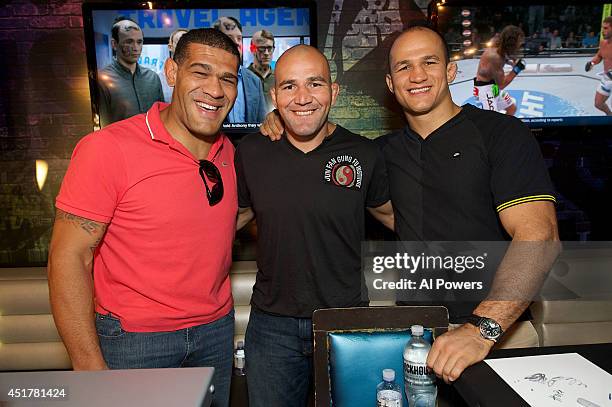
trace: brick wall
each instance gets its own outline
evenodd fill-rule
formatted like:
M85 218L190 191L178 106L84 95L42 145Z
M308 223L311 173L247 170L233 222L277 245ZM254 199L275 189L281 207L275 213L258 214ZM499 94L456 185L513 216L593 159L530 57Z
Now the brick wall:
M351 130L371 138L384 134L403 125L403 119L392 96L387 89L384 77L387 71L387 57L394 33L401 32L406 25L424 18L423 12L411 1L389 0L330 0L331 10L329 16L319 16L320 25L319 46L331 62L332 71L341 88L341 93L335 108L331 111L331 119Z
M91 115L80 1L67 0L39 1L11 1L0 7L0 45L3 60L0 64L0 192L0 265L12 264L45 263L54 210L53 202L75 144L80 138L91 130ZM37 159L47 161L50 173L42 190L37 189L34 164Z
M0 247L0 265L41 264L45 263L54 213L54 202L72 151L78 140L92 129L89 91L81 11L82 0L12 0L0 6L0 44L3 60L0 64ZM332 70L342 89L336 108L332 112L332 119L350 129L372 138L402 125L401 117L393 112L394 104L384 82L385 64L392 33L399 31L412 20L424 17L411 0L319 0L317 4L318 14L318 40L320 47L331 61ZM49 174L42 191L37 188L35 177L35 160L45 160L49 166Z

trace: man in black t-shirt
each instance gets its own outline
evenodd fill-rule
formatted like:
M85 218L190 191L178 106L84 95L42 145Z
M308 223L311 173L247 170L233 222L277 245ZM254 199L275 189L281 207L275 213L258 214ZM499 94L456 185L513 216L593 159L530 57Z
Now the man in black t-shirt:
M252 308L245 338L250 406L304 406L307 401L312 369L312 314L315 309L367 305L367 296L362 292L361 243L365 238L365 209L393 229L393 210L390 203L386 170L381 152L374 143L328 121L328 115L338 93L338 84L332 83L328 61L316 48L300 45L285 52L275 66L275 85L270 95L285 123L286 135L281 142L273 142L259 134L248 136L239 144L236 153L236 169L238 180L239 210L238 229L255 216L258 229L258 271L251 301Z
M445 41L438 33L426 27L416 26L405 30L395 41L390 51L387 85L401 106L408 125L403 129L377 139L385 157L393 206L395 231L401 241L497 241L511 238L513 242L541 242L558 241L553 189L537 143L527 127L516 118L468 106L460 107L453 103L448 84L454 80L458 66L450 61ZM556 245L545 243L521 246L541 249L542 262L527 262L516 268L507 268L503 262L495 277L502 292L495 298L512 300L488 300L477 303L444 303L449 309L450 323L458 327L437 338L428 357L428 366L447 382L456 380L465 368L484 359L499 337L491 339L480 330L482 323L505 332L513 325L514 337L523 335L524 331L536 333L532 326L523 328L518 332L516 321L529 306L529 291L541 282L543 270L537 268L554 256ZM275 115L269 114L261 130L272 139L279 139L284 124ZM518 289L519 294L503 292L504 288Z

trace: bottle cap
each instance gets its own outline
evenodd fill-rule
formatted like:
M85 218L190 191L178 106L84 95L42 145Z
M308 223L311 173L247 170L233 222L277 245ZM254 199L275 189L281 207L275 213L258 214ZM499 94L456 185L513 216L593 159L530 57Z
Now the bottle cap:
M414 336L422 336L423 334L423 326L419 325L413 325L411 328L411 334Z
M395 371L392 369L384 369L383 372L383 380L389 382L394 381L395 379Z

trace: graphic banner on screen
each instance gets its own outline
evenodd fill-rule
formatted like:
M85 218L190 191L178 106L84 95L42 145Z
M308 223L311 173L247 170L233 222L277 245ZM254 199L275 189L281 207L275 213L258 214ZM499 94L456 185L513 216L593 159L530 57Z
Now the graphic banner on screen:
M555 125L612 125L612 100L609 96L612 88L612 61L607 50L599 63L590 65L600 48L612 47L612 26L604 20L610 15L610 4L587 4L528 5L524 3L516 5L462 5L458 3L436 7L439 29L449 44L451 59L457 63L458 73L450 87L453 100L460 105L468 103L487 109L515 115L532 127L541 127Z
M181 6L171 9L142 9L135 5L121 9L108 5L84 4L84 16L90 77L96 79L92 85L92 107L95 119L101 127L146 111L157 101L171 102L173 90L167 83L164 72L164 64L171 55L172 38L182 31L200 28L217 28L229 35L239 47L242 55L239 88L236 102L223 124L224 131L245 133L256 131L267 113L273 109L269 93L272 77L268 74L257 72L253 65L267 69L272 73L276 62L282 53L292 46L300 44L312 44L315 36L315 23L312 18L314 7L311 3L297 2L285 5L277 1L273 6L255 7L241 7L234 2L231 8L188 8ZM113 39L112 27L118 17L129 18L138 26L140 33L135 35L134 41L143 40L141 49L131 49L129 57L137 58L137 69L131 73L126 67L124 54L117 55L122 52L119 42L125 38ZM265 32L265 45L252 43L253 34L261 38ZM261 53L272 53L270 58L257 57L258 48ZM132 33L138 30L126 31Z

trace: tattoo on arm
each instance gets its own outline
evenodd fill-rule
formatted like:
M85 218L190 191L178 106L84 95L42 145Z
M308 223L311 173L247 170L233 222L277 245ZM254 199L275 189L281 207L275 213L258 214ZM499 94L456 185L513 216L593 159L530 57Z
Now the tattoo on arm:
M80 228L90 235L90 236L95 237L95 240L91 247L92 252L98 246L102 239L104 235L108 225L104 223L98 222L71 214L58 209L56 215L56 221L63 221L68 222L75 226Z

